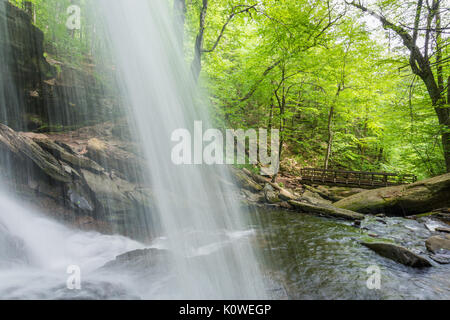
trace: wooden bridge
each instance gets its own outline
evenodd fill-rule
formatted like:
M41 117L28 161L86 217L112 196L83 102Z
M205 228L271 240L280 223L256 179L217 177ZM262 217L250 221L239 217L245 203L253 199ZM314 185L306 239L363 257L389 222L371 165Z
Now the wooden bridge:
M345 171L341 170L337 170L309 168L301 169L301 174L299 182L303 184L333 185L342 186L368 188L376 188L413 183L417 181L417 177L415 175L403 174L398 174L382 172Z

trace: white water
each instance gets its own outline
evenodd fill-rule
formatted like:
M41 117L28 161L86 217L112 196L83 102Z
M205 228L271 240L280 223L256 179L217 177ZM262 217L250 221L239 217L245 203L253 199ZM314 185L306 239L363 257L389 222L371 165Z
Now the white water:
M163 0L146 0L118 1L100 0L95 2L98 6L98 11L104 18L111 48L118 67L122 89L126 104L130 106L130 113L134 121L147 158L151 182L153 186L163 233L167 239L166 247L176 256L172 267L176 275L177 288L172 297L200 299L265 298L265 290L255 256L248 241L229 241L229 233L245 231L244 214L238 207L239 200L232 197L232 192L219 183L229 174L224 167L176 166L171 162L171 150L174 144L170 139L173 130L184 127L192 131L194 120L202 120L206 129L208 125L208 117L200 102L195 85L191 78L180 50L176 47L177 38L174 32L174 20L168 9L168 2ZM189 255L202 254L202 259L189 259Z
M90 279L89 275L108 261L114 260L116 256L128 251L143 248L142 244L121 236L104 235L94 232L87 232L71 229L49 219L31 209L21 205L5 192L0 192L0 298L4 299L15 298L23 299L46 298L60 298L69 293L66 288L67 270L68 266L73 265L80 267L82 276L81 280Z

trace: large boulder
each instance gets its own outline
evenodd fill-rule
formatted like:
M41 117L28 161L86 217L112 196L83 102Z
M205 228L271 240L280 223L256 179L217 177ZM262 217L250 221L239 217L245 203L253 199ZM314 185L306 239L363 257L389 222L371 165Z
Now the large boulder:
M435 209L450 206L450 173L446 174L407 185L395 186L365 191L346 198L335 203L337 207L363 213L383 213L398 216L410 215L427 212L431 211Z
M338 201L358 193L366 191L366 189L359 188L341 187L337 186L329 187L320 186L316 189L323 190L325 189L328 193L330 200L334 201Z
M359 213L344 209L337 208L331 205L318 202L307 202L304 198L303 201L292 200L288 201L297 211L308 213L316 214L330 217L339 218L349 220L360 220L364 219L364 215Z
M395 244L382 242L362 242L361 244L367 247L376 252L380 255L384 257L398 262L407 266L419 268L424 267L431 267L432 265L427 259L419 255L404 247Z
M153 248L149 248L145 249L139 249L127 252L116 257L116 259L108 262L100 269L113 270L124 270L131 271L129 270L138 271L144 271L154 267L159 264L164 266L163 262L167 261L170 257L170 253L166 250L159 249Z
M264 193L266 201L271 204L274 204L282 202L282 201L279 196L279 194L273 187L273 186L267 183L264 188Z
M326 188L322 186L317 186L317 188L307 185L302 185L305 190L302 194L308 197L312 197L320 199L324 199L332 201L337 201L341 199L343 198L341 198L337 199L332 197L332 196Z
M432 236L426 240L426 246L428 250L434 253L446 252L450 252L450 239L438 236Z

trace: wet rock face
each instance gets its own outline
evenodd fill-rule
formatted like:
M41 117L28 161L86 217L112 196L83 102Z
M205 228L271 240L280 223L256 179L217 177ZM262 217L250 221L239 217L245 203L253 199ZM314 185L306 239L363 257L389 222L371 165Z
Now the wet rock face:
M33 25L30 15L5 0L0 0L0 123L4 123L15 130L45 132L60 130L62 127L88 125L106 121L122 113L117 93L110 88L113 81L99 80L97 69L94 73L94 61L88 61L77 67L70 66L62 62L54 60L48 56L44 58L44 34L40 29Z
M42 85L42 81L48 79L53 78L56 74L56 69L49 65L44 56L43 42L44 38L43 32L33 25L31 21L31 17L26 13L4 0L0 0L0 56L3 61L0 61L0 72L3 77L3 81L0 80L0 100L4 105L0 106L2 109L0 113L0 122L5 123L14 128L19 129L26 129L26 120L23 118L26 113L32 112L33 105L30 101L37 95Z
M102 166L88 156L92 154L86 151L86 146L90 140L86 135L84 140L77 140L72 137L82 135L76 132L54 136L42 134L26 133L19 133L4 125L0 124L0 170L3 174L2 179L21 196L40 208L47 212L84 228L91 228L104 232L111 230L123 233L127 231L140 237L147 237L150 214L154 209L154 199L148 185L127 180L126 168L132 168L137 173L140 169L136 163L136 159L143 162L138 155L129 153L121 149L113 148L108 150L108 161L116 162L120 159L122 166L123 173ZM73 143L81 148L75 149L63 142L67 134ZM131 159L127 164L126 159Z

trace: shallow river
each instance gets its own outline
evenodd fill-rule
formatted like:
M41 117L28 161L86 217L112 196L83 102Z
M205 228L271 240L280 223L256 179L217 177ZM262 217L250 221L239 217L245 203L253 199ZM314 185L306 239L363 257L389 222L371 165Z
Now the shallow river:
M259 232L257 243L262 247L267 267L271 270L274 277L280 280L290 299L450 299L450 265L435 264L432 268L418 269L407 267L382 257L360 244L358 240L367 237L367 233L376 234L384 238L391 239L409 248L422 253L426 251L424 242L431 234L423 223L400 218L366 219L361 226L370 230L363 230L353 227L350 222L345 222L308 215L283 211L271 211L261 210L259 216L260 222L253 225ZM371 266L378 266L380 271L380 289L368 289L367 281L372 273L368 274L367 269Z

